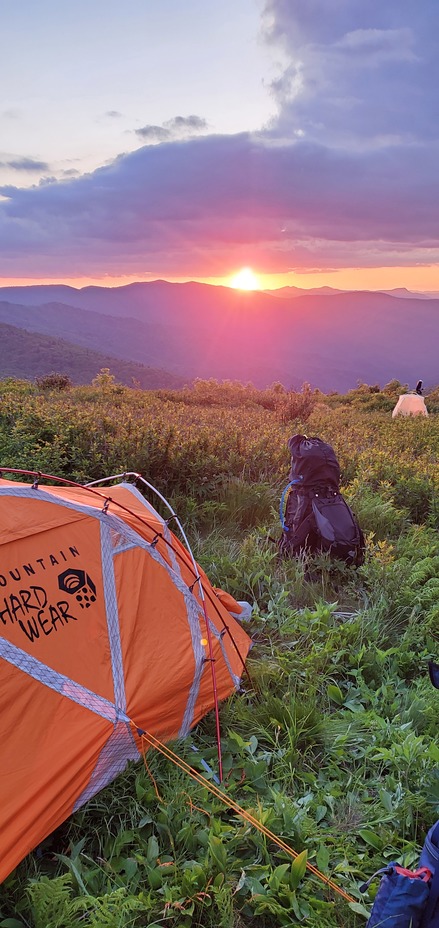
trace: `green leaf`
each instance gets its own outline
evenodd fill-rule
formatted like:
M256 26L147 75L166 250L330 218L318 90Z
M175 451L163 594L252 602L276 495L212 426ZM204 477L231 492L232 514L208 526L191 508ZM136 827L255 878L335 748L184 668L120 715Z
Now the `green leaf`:
M219 870L224 874L226 874L227 866L227 854L223 844L220 838L210 833L209 838L209 848L213 861Z
M391 794L382 788L379 792L379 797L381 802L383 806L387 812L392 813L393 811L393 806Z
M147 844L147 860L149 864L155 864L157 860L159 853L159 848L157 838L153 835L149 837Z
M327 872L330 856L329 851L324 845L320 845L316 855L316 861L318 869L323 872Z
M266 890L262 883L255 877L247 875L245 879L245 884L253 895L259 895L263 896L266 894Z
M298 901L296 897L294 895L291 899L291 906L295 915L296 915L296 917L300 922L302 919L302 912Z
M6 918L0 922L0 928L25 928L24 923L14 918Z
M298 886L306 871L307 859L307 851L304 849L292 863L291 868L290 885L292 889L297 889Z
M357 700L347 700L344 704L345 708L348 708L350 711L358 713L364 713L365 709L363 704Z
M252 735L248 743L248 749L249 753L254 754L258 746L258 742L257 738L253 735Z
M163 881L163 872L161 868L157 867L148 871L147 877L151 889L155 890L159 889L162 885Z
M139 822L137 827L140 828L144 827L147 824L149 824L153 822L153 817L149 814L145 814L141 819Z
M344 697L342 692L338 686L334 684L329 684L327 688L327 694L331 700L339 705L343 705L344 701Z
M75 863L75 862L65 855L61 854L56 854L56 858L64 862L74 876L80 888L84 895L87 895L87 890L85 886L78 868Z
M315 820L317 824L322 821L325 817L328 811L326 806L322 805L318 805L316 809L315 818Z
M288 863L277 866L271 875L269 879L269 887L273 892L277 893L285 875L290 868L290 865Z
M360 903L354 902L349 904L349 908L355 913L361 916L367 920L370 916L370 912Z
M235 894L239 892L244 886L246 882L246 871L243 869L240 876L239 880L234 891Z
M367 829L360 829L359 834L364 841L378 851L382 851L383 847L383 843L379 836L373 832Z
M129 880L133 878L136 873L138 869L138 865L136 860L132 858L126 858L124 864L124 870L126 875Z

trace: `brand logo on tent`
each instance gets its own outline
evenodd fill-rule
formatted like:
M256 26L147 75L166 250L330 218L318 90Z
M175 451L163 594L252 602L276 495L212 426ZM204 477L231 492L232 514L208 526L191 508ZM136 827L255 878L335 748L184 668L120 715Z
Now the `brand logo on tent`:
M96 586L87 573L83 570L70 568L62 573L58 576L58 585L60 590L70 595L74 596L82 609L87 608L96 601Z

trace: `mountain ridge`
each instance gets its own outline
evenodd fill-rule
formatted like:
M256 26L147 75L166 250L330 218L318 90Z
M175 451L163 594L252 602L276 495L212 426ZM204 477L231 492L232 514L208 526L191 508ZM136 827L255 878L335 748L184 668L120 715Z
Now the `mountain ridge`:
M414 385L419 378L434 386L439 380L436 345L439 338L439 300L398 297L374 291L360 291L279 298L260 291L242 291L192 282L181 284L157 281L129 284L119 288L90 287L78 289L55 285L25 288L0 288L0 321L65 339L86 348L167 371L189 381L196 377L250 381L260 388L277 381L297 390L305 380L325 391L351 389L359 381L385 383L394 378ZM46 301L50 295L70 302ZM12 301L2 300L6 290ZM19 303L24 296L28 304Z
M109 368L119 383L129 386L139 385L141 389L178 389L185 383L182 379L167 372L147 367L137 363L105 355L58 338L42 334L0 322L0 378L14 377L18 379L33 379L43 377L56 372L68 376L74 385L88 384L104 368Z

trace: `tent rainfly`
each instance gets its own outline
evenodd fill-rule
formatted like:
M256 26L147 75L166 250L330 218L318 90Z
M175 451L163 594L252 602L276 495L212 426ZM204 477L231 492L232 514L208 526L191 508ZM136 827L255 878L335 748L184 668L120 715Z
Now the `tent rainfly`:
M415 393L408 393L406 394L400 395L392 413L392 418L395 418L399 416L428 416L428 412L425 403L424 397Z
M2 800L0 814L0 880L65 819L117 776L129 761L141 757L144 730L162 741L183 737L212 708L237 689L251 641L232 613L240 614L240 605L226 594L218 595L186 546L170 530L167 523L132 484L124 482L108 487L32 485L0 478L0 711Z

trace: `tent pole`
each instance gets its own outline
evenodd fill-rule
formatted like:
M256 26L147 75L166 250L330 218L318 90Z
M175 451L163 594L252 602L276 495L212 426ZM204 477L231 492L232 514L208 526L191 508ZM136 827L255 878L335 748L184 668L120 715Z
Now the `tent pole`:
M89 492L99 494L92 487L118 477L134 476L155 492L167 506L176 520L184 540L191 559L196 578L194 584L198 582L205 620L209 654L207 659L211 663L211 668L216 724L216 735L219 767L218 771L220 783L223 781L222 770L221 738L217 684L211 632L207 613L206 604L202 582L197 572L197 565L192 551L180 522L169 502L149 483L140 474L126 473L106 478L83 485L78 482L39 472L21 469L0 467L0 478L4 473L12 473L36 477L38 481L42 479L53 480L58 483L63 483L69 486L74 486L89 490ZM116 503L123 511L132 512L128 508ZM108 502L113 502L110 498Z
M218 765L218 776L221 785L223 779L221 741L221 736L219 712L219 706L215 666L215 659L213 655L212 637L207 612L205 599L203 593L201 593L207 633L208 644L210 657L209 660L211 667L212 681L214 700L216 736L217 743ZM200 588L202 589L200 580Z

